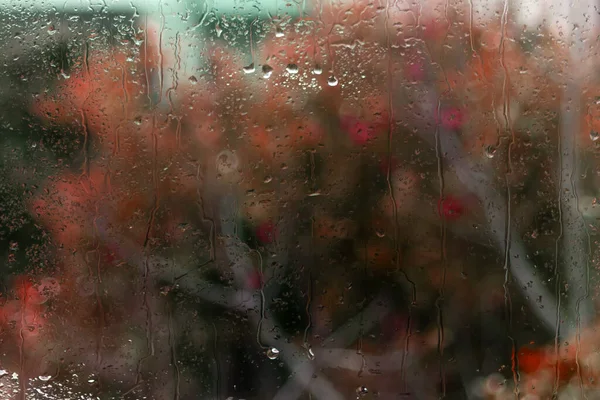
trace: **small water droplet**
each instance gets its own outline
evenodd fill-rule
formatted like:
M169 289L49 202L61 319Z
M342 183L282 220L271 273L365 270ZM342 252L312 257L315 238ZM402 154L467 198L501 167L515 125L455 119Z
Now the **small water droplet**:
M134 122L133 120L134 124L138 125L138 126L142 124L142 118L141 116L137 116L136 118L135 116Z
M338 81L336 77L334 76L330 76L327 81L328 85L333 87L338 85Z
M87 382L91 384L95 383L95 379L93 378L89 378Z
M538 236L538 232L537 230L533 230L531 234L531 238L536 239Z
M384 231L380 230L376 230L376 235L380 238L386 237L384 236L386 235Z
M219 23L216 23L215 28L215 32L216 30L217 37L220 37L223 31L222 28L221 28Z
M277 348L273 347L268 350L266 354L269 359L274 360L278 358L280 352L279 351Z
M307 346L307 356L309 360L313 360L315 359L315 355L311 347L309 346Z
M485 151L484 151L487 158L494 158L495 155L497 150L496 147L492 146L493 145L489 145L485 147Z
M49 26L47 31L49 35L55 35L57 31L54 25L51 25Z
M590 137L592 141L597 141L600 136L598 132L592 130L591 132L590 130Z
M281 27L279 26L276 27L275 36L278 38L280 38L284 36L284 33Z
M322 69L320 65L318 64L316 64L313 69L313 73L316 75L321 75L322 73Z
M255 67L254 63L252 63L247 66L243 67L243 69L244 73L248 74L256 72L255 71Z
M298 72L298 66L295 64L291 63L287 65L286 70L289 74L297 74Z
M19 249L19 245L18 242L14 241L11 241L9 245L10 252L11 251L17 251Z
M8 371L4 370L5 369L0 369L0 378L4 376L8 375Z
M264 180L264 183L269 183L271 182L273 178L270 176L266 176Z
M600 96L598 97L596 97L595 103L596 105L600 105Z
M193 75L189 77L189 82L194 85L198 83L198 82L197 78Z
M263 78L267 79L272 75L273 69L272 67L267 64L264 64L262 67Z
M63 78L64 79L70 79L70 75L65 72L66 71L61 71L61 75Z
M16 381L17 379L18 381L19 377L18 373L14 372L13 372L11 376L11 379Z
M367 395L369 392L367 387L363 386L359 386L356 390L357 398L363 397Z
M36 144L35 142L31 144L31 147L35 149L36 147L37 149L37 142Z
M38 379L44 382L45 382L49 381L52 377L53 376L47 375L42 375L38 377Z

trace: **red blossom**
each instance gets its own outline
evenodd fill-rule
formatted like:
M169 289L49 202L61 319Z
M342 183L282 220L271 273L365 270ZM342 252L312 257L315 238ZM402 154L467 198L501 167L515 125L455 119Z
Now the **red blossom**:
M260 224L256 229L255 233L258 240L263 244L269 244L275 241L277 234L277 229L275 225L272 221L267 221Z
M466 121L466 117L465 113L462 109L455 107L449 107L441 110L441 117L439 122L444 128L452 130L457 130L463 127Z
M438 211L441 217L447 220L456 220L463 216L465 211L464 202L460 199L456 197L452 196L448 196L443 198L438 201Z

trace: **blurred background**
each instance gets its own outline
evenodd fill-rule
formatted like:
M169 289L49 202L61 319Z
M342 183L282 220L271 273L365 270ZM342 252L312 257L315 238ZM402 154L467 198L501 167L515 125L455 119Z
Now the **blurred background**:
M598 329L600 140L599 5L596 1L355 0L189 1L60 1L0 1L0 397L8 399L280 399L592 399L600 397L600 333Z

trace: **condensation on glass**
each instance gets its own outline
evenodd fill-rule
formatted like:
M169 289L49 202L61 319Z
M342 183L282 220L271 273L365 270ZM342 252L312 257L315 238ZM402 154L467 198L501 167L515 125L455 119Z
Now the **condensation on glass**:
M174 1L23 2L6 0L0 4L0 272L0 399L234 399L593 399L599 397L600 337L597 332L600 154L599 12L592 1L518 2L428 0Z

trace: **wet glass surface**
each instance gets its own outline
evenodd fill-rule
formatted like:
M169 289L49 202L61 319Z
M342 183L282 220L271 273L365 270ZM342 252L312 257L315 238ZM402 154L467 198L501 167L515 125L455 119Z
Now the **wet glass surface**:
M7 2L0 4L0 260L0 399L278 399L593 399L599 396L598 276L600 84L598 72L598 9L592 1L554 2L546 8L534 2L428 1L277 1L267 2Z

